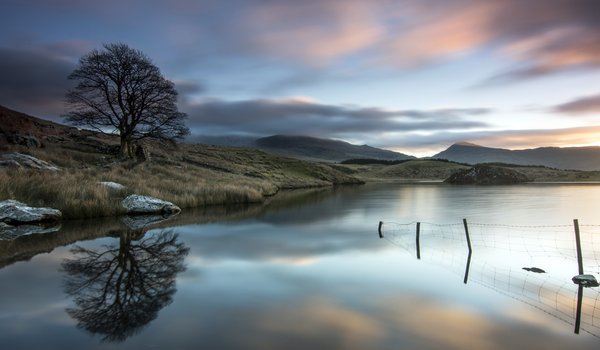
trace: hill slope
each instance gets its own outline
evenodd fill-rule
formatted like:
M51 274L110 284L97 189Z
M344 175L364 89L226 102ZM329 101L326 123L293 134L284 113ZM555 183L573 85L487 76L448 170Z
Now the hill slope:
M258 148L271 153L279 154L296 158L326 161L340 161L353 158L368 158L388 160L393 160L414 159L415 157L400 153L381 149L365 145L354 145L343 141L317 138L305 136L276 135L258 139L255 142Z
M259 150L198 145L181 145L174 147L145 141L144 146L150 154L150 161L120 160L117 155L118 140L116 136L78 129L46 121L1 107L0 112L0 161L5 153L20 152L59 166L61 171L46 172L24 167L16 170L0 167L0 200L15 199L36 206L47 206L60 209L67 218L120 215L123 211L119 204L126 195L134 193L153 196L170 201L181 207L193 207L214 204L261 202L281 189L316 187L362 183L358 179L326 165L268 154ZM111 181L123 184L127 190L114 192L100 185L100 181Z
M539 165L562 169L589 170L600 170L600 147L568 147L564 148L552 147L545 147L532 149L512 150L485 147L466 143L459 143L451 146L447 149L433 156L433 158L445 159L457 162L472 164L497 162L521 165Z

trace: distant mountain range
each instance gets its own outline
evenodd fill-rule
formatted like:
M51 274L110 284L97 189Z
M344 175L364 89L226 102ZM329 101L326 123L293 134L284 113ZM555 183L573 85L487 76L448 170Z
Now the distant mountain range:
M225 146L255 148L268 152L290 157L318 161L339 161L357 158L365 158L387 160L396 160L415 159L415 157L401 153L377 148L366 145L356 145L343 141L305 136L279 135L268 136L270 137L257 138L232 136L218 137L200 137L192 140L196 142Z
M510 150L499 148L491 148L469 143L457 143L432 157L463 163L472 164L497 162L521 165L539 165L561 169L586 170L600 170L600 147L544 147L531 149L515 150Z
M237 136L196 136L187 142L236 147L255 148L271 153L308 160L335 162L350 159L365 159L398 160L415 159L415 157L401 153L377 148L366 145L355 145L343 141L303 136L276 135L260 138ZM600 147L544 147L531 149L513 150L486 147L470 143L463 142L454 144L447 149L431 157L469 164L490 163L494 162L521 165L538 165L561 169L586 170L600 170ZM34 117L0 106L0 145L8 143L35 144L44 139L51 139L73 148L84 147L95 148L99 140L110 143L117 141L114 135L108 135L63 125Z

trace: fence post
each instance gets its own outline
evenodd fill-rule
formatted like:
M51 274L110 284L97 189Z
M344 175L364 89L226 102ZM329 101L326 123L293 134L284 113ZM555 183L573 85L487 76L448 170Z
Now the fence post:
M466 265L464 277L463 283L466 284L467 284L468 280L470 265L471 261L472 253L470 250L469 252Z
M583 284L579 284L578 287L578 293L576 311L576 315L574 332L575 334L579 334L581 322L581 311L582 307L583 291Z
M469 253L470 254L472 253L472 249L471 244L469 233L468 226L466 218L463 218L463 221L465 232L467 242Z
M378 229L379 239L384 238L382 231L383 222L381 221L379 221Z
M417 259L420 259L420 222L417 222L416 225L416 245L417 255Z
M583 275L584 274L582 257L581 245L580 232L578 221L578 219L574 219L574 223L575 235L576 243L577 259L578 263L579 275Z

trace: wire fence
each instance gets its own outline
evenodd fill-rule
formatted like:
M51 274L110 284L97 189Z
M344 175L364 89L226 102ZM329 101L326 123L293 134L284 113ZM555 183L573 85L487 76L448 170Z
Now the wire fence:
M582 263L579 267L574 225L526 226L495 224L469 223L465 220L461 223L440 224L423 222L400 223L387 221L380 223L379 230L380 237L425 261L434 263L462 275L465 283L478 284L526 304L573 326L577 333L581 330L600 338L600 293L598 288L584 288L574 283L571 279L582 268L585 274L600 275L600 225L578 225ZM581 305L578 313L578 301Z

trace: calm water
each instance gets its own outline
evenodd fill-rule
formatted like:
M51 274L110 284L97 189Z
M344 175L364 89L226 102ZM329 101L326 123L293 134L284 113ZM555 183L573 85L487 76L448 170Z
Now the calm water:
M531 348L558 349L570 348L597 349L600 344L600 309L599 288L581 288L580 334L575 334L578 287L569 280L577 273L573 234L573 218L581 223L585 272L600 275L600 226L600 185L538 185L475 187L456 187L439 184L380 184L329 190L286 193L265 206L214 208L184 213L149 231L127 230L121 220L65 224L58 233L32 235L0 243L0 343L3 349L314 349L476 348L480 349ZM469 260L462 218L467 218L474 251ZM420 259L416 258L416 221L421 222ZM384 240L377 236L378 221L383 221ZM546 273L528 272L521 267L541 267Z

